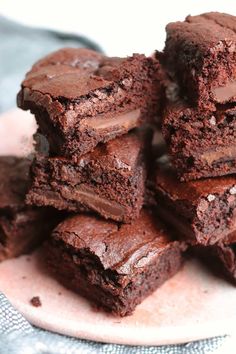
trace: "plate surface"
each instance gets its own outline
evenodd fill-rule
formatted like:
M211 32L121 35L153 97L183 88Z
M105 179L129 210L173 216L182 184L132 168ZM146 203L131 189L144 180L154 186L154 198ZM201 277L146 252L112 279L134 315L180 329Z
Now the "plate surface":
M16 259L6 261L0 264L0 289L17 309L32 323L40 327L56 332L86 339L124 344L134 344L155 345L179 343L220 335L234 333L236 326L236 290L233 286L209 273L204 267L195 260L191 260L186 263L180 272L144 301L136 310L132 316L120 319L95 310L86 300L66 289L54 279L46 270L44 264L44 258L43 253L39 250L30 256L22 256ZM0 154L16 154L21 155L29 152L32 145L31 135L35 129L35 124L33 119L29 114L18 111L13 111L0 117ZM35 308L30 303L30 299L34 296L40 296L42 306Z

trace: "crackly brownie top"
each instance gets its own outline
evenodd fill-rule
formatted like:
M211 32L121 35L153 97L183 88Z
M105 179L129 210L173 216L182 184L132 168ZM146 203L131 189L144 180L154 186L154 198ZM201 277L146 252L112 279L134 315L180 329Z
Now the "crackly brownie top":
M53 238L61 241L72 248L72 251L77 252L85 251L94 257L96 257L105 269L111 269L116 271L120 274L127 274L139 272L139 270L149 264L159 254L168 247L173 240L171 236L164 229L157 219L148 211L142 211L138 219L131 224L119 225L109 221L104 220L94 216L80 215L73 216L63 221L53 232Z
M29 159L18 158L13 156L2 156L0 159L0 169L1 173L0 178L0 209L11 211L20 210L18 209L24 208L25 204L24 201L26 192L28 188L28 174L30 163Z
M154 187L162 193L167 195L174 201L187 201L193 205L197 205L202 199L206 200L208 202L214 201L217 196L221 197L225 193L229 194L228 202L230 203L230 196L235 197L236 191L236 175L213 178L204 179L195 181L184 182L180 182L177 178L175 173L166 156L164 156L158 160L155 173L155 183Z
M228 46L229 51L235 50L236 34L236 17L231 15L215 12L209 12L211 13L206 13L196 16L187 16L184 22L177 22L168 24L166 28L167 34L167 41L169 36L177 40L176 41L180 42L182 46L187 45L185 46L191 45L192 48L196 47L200 50L199 54L200 56L201 52L216 51L221 51L222 49L221 40Z
M128 87L132 84L129 79L130 73L134 73L140 65L140 61L147 59L144 55L136 54L131 57L125 58L109 58L99 53L92 50L82 48L64 48L49 55L37 62L27 74L25 79L22 84L22 88L48 95L55 99L62 99L75 100L81 96L87 95L90 91L94 91L98 89L106 88L113 84L114 81L120 81L121 86ZM20 101L18 105L23 105Z

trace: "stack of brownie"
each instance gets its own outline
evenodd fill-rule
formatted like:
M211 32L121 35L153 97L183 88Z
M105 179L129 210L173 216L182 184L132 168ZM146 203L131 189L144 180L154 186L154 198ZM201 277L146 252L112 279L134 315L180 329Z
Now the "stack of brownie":
M208 13L197 16L188 16L185 21L167 24L167 35L166 44L161 59L168 76L165 81L166 91L166 105L163 113L162 130L171 160L171 166L167 157L162 157L157 164L155 175L155 193L159 215L178 230L191 245L196 245L199 252L206 255L209 260L212 254L221 262L221 266L232 279L236 282L236 176L236 48L236 17L225 14L215 13Z
M143 201L150 141L151 139L149 129L139 127L151 121L158 112L159 102L157 98L159 94L158 75L159 63L154 59L148 58L143 55L134 55L126 59L116 58L109 58L91 50L70 48L57 51L36 63L26 77L22 85L22 89L18 96L18 105L24 109L30 109L35 116L39 127L37 142L41 142L38 147L41 152L35 159L32 170L33 183L27 197L27 203L42 206L49 205L59 209L77 212L92 211L106 218L121 222L129 222L138 217ZM48 154L45 147L49 146Z
M24 80L18 98L18 106L33 113L38 124L36 156L31 167L31 185L26 198L29 208L48 207L69 212L69 216L55 228L47 244L47 259L50 268L59 280L106 310L121 316L132 313L137 304L178 271L182 263L184 250L190 245L203 257L218 260L210 263L217 264L236 282L236 130L236 18L227 14L209 13L197 16L188 16L184 22L171 23L167 27L167 38L164 52L152 57L136 54L127 58L109 58L99 53L85 49L62 49L44 58L35 64ZM161 113L161 129L170 155L159 156L155 165L151 148L152 132L150 127ZM163 154L163 147L158 146L157 155ZM156 131L155 139L159 140L160 135Z
M146 181L150 163L152 134L149 126L155 119L159 112L161 92L160 78L161 74L159 62L154 58L136 54L127 58L109 58L92 50L67 48L58 51L37 62L26 76L18 97L18 106L26 110L30 110L35 116L38 124L37 141L37 155L31 167L32 183L27 196L27 203L34 206L50 206L60 210L64 210L74 213L55 228L48 245L47 258L51 269L65 285L77 291L105 309L121 316L131 313L137 304L166 280L176 273L181 266L184 243L177 240L150 211L143 208Z
M199 16L188 16L184 22L171 23L166 27L167 35L163 58L167 70L179 89L180 99L174 94L167 104L163 120L163 133L169 147L170 154L175 167L181 180L185 181L207 177L219 176L236 173L236 145L235 141L236 135L235 125L236 107L236 17L218 13L207 13Z

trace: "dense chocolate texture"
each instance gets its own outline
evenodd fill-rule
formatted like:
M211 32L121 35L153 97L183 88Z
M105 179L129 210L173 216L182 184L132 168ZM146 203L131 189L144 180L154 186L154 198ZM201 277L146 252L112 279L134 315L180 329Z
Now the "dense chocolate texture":
M39 157L35 160L32 170L32 185L27 196L27 202L33 205L44 206L49 205L59 209L64 209L72 211L94 211L106 218L110 218L116 221L129 222L133 219L138 217L140 211L143 204L144 192L144 187L147 173L149 150L149 146L151 142L151 130L143 130L134 131L106 143L98 145L94 151L86 154L74 162L70 159L61 158Z
M156 218L146 211L142 211L139 218L133 224L119 226L114 223L91 216L81 215L76 215L67 219L58 226L54 231L48 247L48 261L49 267L64 285L74 290L105 310L119 316L129 315L142 300L178 271L182 263L182 253L185 247L182 243L173 239Z
M212 12L194 16L187 16L184 22L177 22L168 24L166 28L167 36L163 60L171 76L178 81L183 95L188 97L192 103L197 104L198 106L213 110L219 105L224 105L230 102L236 102L236 52L235 48L236 42L236 17L222 13Z
M22 88L18 96L18 106L26 110L30 109L35 116L42 134L46 136L49 142L51 153L55 153L60 156L76 158L90 151L100 142L106 142L128 132L128 131L153 118L157 114L159 105L159 94L160 88L158 75L159 65L157 60L137 54L127 58L109 58L88 49L80 49L66 48L51 54L35 64L22 83Z
M220 109L214 112L199 109L190 107L183 101L178 100L177 102L168 102L163 114L162 127L162 132L167 144L169 153L172 158L172 162L177 172L179 178L183 181L193 180L205 177L210 177L219 176L236 173L236 108Z
M0 261L9 258L15 257L23 253L27 253L42 242L55 225L58 220L53 210L47 209L27 207L24 202L25 194L28 188L28 175L30 160L18 158L11 156L6 156L4 157L0 157ZM44 221L48 218L48 222Z
M152 187L154 191L156 199L156 207L159 215L178 230L186 240L193 244L211 245L223 238L236 228L236 176L230 176L187 182L180 182L177 178L173 169L168 162L163 157L161 162L159 161L156 168L153 185Z
M198 247L194 250L196 254L202 258L213 271L219 275L224 276L236 285L236 232L234 231L222 240L216 244L212 246L204 247Z

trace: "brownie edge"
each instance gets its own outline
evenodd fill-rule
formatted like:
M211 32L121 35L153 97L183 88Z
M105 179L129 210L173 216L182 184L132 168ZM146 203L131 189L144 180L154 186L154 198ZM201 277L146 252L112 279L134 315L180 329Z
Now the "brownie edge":
M51 239L47 246L47 260L49 268L63 284L85 297L99 307L118 316L125 316L131 314L139 303L179 270L183 260L184 244L172 237L152 214L143 210L140 216L133 224L120 226L112 222L102 220L96 217L84 215L76 215L67 219L58 226L54 231Z

